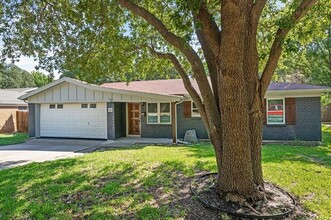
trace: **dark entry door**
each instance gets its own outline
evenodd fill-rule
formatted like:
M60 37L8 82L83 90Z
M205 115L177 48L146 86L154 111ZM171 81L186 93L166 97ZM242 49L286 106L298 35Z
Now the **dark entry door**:
M140 103L128 103L128 135L140 135Z

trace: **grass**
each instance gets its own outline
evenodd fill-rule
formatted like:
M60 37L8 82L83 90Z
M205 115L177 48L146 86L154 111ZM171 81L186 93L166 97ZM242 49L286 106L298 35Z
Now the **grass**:
M3 145L9 145L21 143L26 141L29 137L26 133L15 133L13 134L0 134L0 146Z
M216 171L213 149L209 144L200 144L193 146L175 147L153 146L140 147L87 154L86 156L41 163L33 163L28 165L0 171L0 219L84 219L190 219L191 208L186 204L192 199L187 189L189 185L185 181L187 177L191 177L202 171ZM275 183L297 196L304 207L316 213L320 219L330 219L331 195L331 144L326 146L314 147L296 146L268 145L263 148L263 165L265 179ZM331 139L331 128L323 128L324 136L328 144Z

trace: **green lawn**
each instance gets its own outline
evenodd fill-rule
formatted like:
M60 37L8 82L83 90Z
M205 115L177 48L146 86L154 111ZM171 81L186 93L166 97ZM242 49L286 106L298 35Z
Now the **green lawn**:
M70 159L65 159L49 162L31 164L6 170L0 171L0 219L85 219L190 219L194 210L193 204L199 203L191 197L188 188L187 177L191 177L202 171L215 171L214 152L209 144L201 144L196 146L174 147L152 146L123 149L88 154L84 156ZM318 214L320 219L330 219L331 195L331 145L318 147L284 146L268 145L263 148L263 163L265 178L281 186L299 198L304 207ZM331 130L324 128L325 136L329 141Z
M0 134L0 146L3 145L9 145L21 143L26 141L29 137L27 134L23 133L17 133L13 134Z

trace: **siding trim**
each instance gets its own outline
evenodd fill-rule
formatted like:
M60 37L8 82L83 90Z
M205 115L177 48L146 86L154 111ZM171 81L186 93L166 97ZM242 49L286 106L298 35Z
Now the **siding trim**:
M285 113L286 111L285 117L286 117L285 121L287 125L295 125L296 123L296 99L294 98L285 98Z
M184 118L190 118L192 117L191 112L192 114L192 108L191 110L192 106L191 101L184 101L183 104L183 109L184 107L183 114Z

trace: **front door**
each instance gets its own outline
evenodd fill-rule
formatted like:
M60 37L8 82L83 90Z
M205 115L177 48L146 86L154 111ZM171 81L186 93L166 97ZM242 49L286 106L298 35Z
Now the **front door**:
M140 135L140 103L128 103L128 135Z

